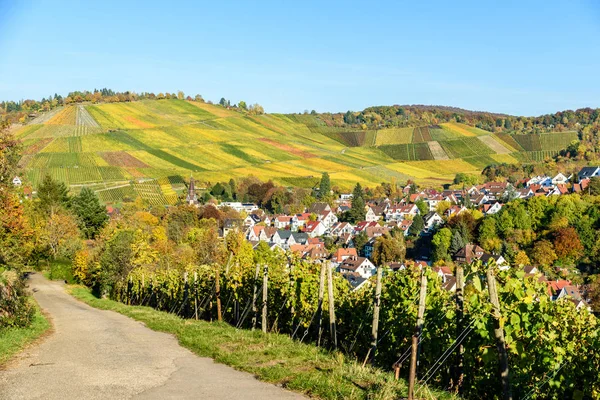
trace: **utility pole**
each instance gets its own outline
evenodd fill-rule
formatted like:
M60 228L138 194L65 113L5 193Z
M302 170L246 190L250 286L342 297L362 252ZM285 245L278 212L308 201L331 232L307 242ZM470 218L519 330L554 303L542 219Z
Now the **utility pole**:
M329 307L330 329L330 334L334 349L337 349L337 343L336 322L334 302L334 294L333 287L332 270L330 262L326 262L326 265L328 277L328 287Z
M498 351L500 371L500 374L502 382L504 400L512 400L512 389L510 383L508 359L503 328L501 321L501 311L496 284L496 280L493 270L491 266L487 271L488 290L490 296L490 300L493 306L494 331L494 335L496 339L496 346Z
M427 281L427 277L422 269L418 314L414 333L412 339L412 345L411 360L409 376L408 400L413 400L416 379L418 356L419 342L423 327L424 321L424 315L426 303Z

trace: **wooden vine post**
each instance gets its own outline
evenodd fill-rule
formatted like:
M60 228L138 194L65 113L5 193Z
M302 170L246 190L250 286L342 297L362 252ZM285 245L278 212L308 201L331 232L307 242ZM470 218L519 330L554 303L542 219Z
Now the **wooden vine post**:
M267 332L267 302L268 296L267 298L268 282L268 266L269 265L265 264L263 274L263 282L262 305L262 332L265 333Z
M500 373L503 390L503 398L506 400L512 400L512 390L510 382L509 372L508 359L504 334L503 327L501 320L501 311L493 267L487 269L487 278L490 300L493 306L494 332L499 359Z
M256 265L255 273L253 290L252 307L253 316L252 321L252 329L253 331L256 327L258 311L256 304L258 292L258 282L260 270L260 264Z
M378 266L377 269L376 282L376 286L374 298L374 306L372 328L372 339L370 353L370 357L369 361L373 363L377 347L378 337L378 332L379 318L381 297L382 285L382 273L383 269L382 266Z
M413 400L416 379L418 356L419 342L423 327L424 321L424 315L426 303L427 281L427 277L422 269L418 314L417 321L412 339L412 347L409 379L408 400Z
M198 320L199 319L198 312L198 275L196 270L194 273L194 299L195 315L195 319Z
M323 262L321 264L319 284L318 299L318 307L317 311L318 315L318 335L317 346L321 346L321 341L323 328L322 326L323 310L323 306L325 286L326 273L327 263Z
M184 294L183 299L184 303L183 306L184 318L188 318L189 308L189 287L188 276L188 272L184 272L183 278L184 280Z
M215 290L217 309L217 318L220 323L222 320L221 300L220 295L220 267L217 265L215 280Z
M337 343L336 322L334 302L334 294L333 285L332 270L330 262L325 262L328 276L328 294L330 326L330 330L331 340L333 344L334 349L337 349Z
M464 288L465 284L464 275L464 268L461 266L457 266L455 271L456 281L456 336L457 341L464 329ZM454 378L454 386L460 394L463 379L464 357L464 346L461 341L457 348Z

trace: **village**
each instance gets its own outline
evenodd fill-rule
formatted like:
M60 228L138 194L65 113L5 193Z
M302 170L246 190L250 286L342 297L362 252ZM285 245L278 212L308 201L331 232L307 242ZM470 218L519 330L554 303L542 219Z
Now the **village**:
M508 182L490 182L461 189L440 191L433 189L414 190L414 186L408 184L402 191L404 197L397 201L385 198L365 202L364 220L353 223L340 221L342 215L350 210L353 196L349 193L340 194L333 207L326 202L316 202L301 213L270 215L255 204L238 202L222 202L217 206L222 209L229 208L238 212L243 218L225 220L221 232L224 237L234 228L243 231L246 239L254 246L261 242L267 243L270 248L293 254L299 258L314 262L327 262L338 272L343 275L354 290L360 290L376 272L376 266L371 259L376 239L397 228L407 237L429 238L455 216L475 210L486 216L498 213L507 202L517 199L526 199L537 196L559 196L571 193L584 193L588 190L591 178L600 176L600 167L585 167L576 176L566 176L560 172L553 176L538 176L512 184ZM453 292L457 287L451 266L434 266L427 253L410 259L389 263L388 267L393 271L406 268L408 264L432 268L439 275L445 289ZM477 244L469 243L452 255L452 261L456 264L470 263L479 259L484 265L493 260L500 269L511 268L502 255L487 253ZM587 307L582 288L565 279L551 280L542 275L539 279L547 281L549 295L553 300L568 296L579 307ZM198 204L192 180L187 198L189 204ZM534 265L522 265L526 275L533 275L540 272ZM361 245L356 244L358 236L366 242Z

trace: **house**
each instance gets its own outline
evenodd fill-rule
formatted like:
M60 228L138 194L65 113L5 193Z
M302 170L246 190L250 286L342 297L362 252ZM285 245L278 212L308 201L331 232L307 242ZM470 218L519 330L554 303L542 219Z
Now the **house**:
M252 242L261 240L261 234L262 232L265 228L265 226L257 225L255 225L250 227L248 231L247 240L251 241Z
M387 233L391 230L387 227L383 227L378 225L375 226L371 226L366 228L365 231L368 238L372 238L382 236Z
M467 211L467 208L463 206L454 205L447 209L444 216L448 217L448 218L459 214L465 211Z
M342 276L347 280L351 287L353 291L359 290L367 284L368 280L360 275L359 273L353 272L346 272L348 273L343 273Z
M339 264L340 264L347 259L351 257L357 257L358 255L356 249L357 248L338 248L334 253L332 256L332 262Z
M563 289L564 288L568 286L571 286L571 281L567 280L556 280L554 281L547 281L548 290L548 294L549 294L552 300L556 300Z
M366 257L360 257L352 256L343 261L339 268L340 273L357 273L363 278L367 279L375 273L376 269L375 265Z
M279 245L282 249L289 249L290 246L296 244L292 235L292 232L288 230L277 230L271 239L271 243Z
M563 174L559 172L556 176L553 177L551 181L553 185L565 184L568 183L569 179L569 177L567 177Z
M484 253L480 258L480 259L484 264L488 264L489 262L493 260L500 270L507 270L511 267L510 266L504 258L503 256L494 254Z
M331 228L334 224L338 222L338 218L332 210L327 210L320 214L320 221L322 222L326 229L327 229Z
M366 221L360 221L354 228L354 233L355 235L361 233L359 232L365 231L367 227L378 226L377 222L373 221L370 222Z
M342 193L341 195L340 193L339 200L342 201L351 201L353 197L353 194L351 193Z
M578 183L574 183L572 189L574 193L580 193L588 189L590 181L590 178L580 180Z
M493 202L495 203L490 203L484 204L482 210L485 215L490 215L498 213L501 209L502 208L502 204L498 202Z
M433 230L444 222L441 216L436 212L429 212L423 217L424 225L424 232L427 233L431 232Z
M310 237L314 237L321 236L324 234L327 228L325 226L322 221L309 221L305 224L304 231L304 232L308 234Z
M233 209L238 212L242 212L251 213L258 210L259 209L257 205L255 204L250 203L232 202L223 202L219 204L219 208L228 207Z
M578 174L578 181L582 181L584 179L589 179L593 177L597 177L600 176L600 166L595 166L597 167L585 167L580 170Z
M222 237L226 237L231 231L240 231L242 228L244 220L240 219L239 219L228 218L223 221L223 227L220 231Z
M365 220L368 222L374 222L378 221L381 217L379 214L378 216L375 210L374 211L375 206L371 207L368 207L365 216Z
M329 233L332 237L338 237L343 234L346 233L351 234L354 230L354 228L350 223L346 222L339 222L335 224L330 228Z
M331 211L331 208L328 203L320 202L316 202L308 209L308 213L311 214L321 215L322 214L326 211Z
M273 220L273 226L278 229L286 229L286 228L291 226L292 222L292 216L284 215L277 215Z
M405 205L396 205L390 206L386 212L385 217L386 215L386 221L400 221L404 219L411 219L419 213L418 207L414 204L407 204Z
M409 235L409 230L413 223L413 220L402 220L398 226L399 230L400 228L404 233L404 235L405 237Z
M557 184L548 192L548 196L553 195L563 195L568 193L569 191L566 185L567 184Z
M374 249L375 242L376 238L372 236L363 247L362 251L362 255L365 257L369 258L372 256Z
M277 228L268 226L259 231L259 241L262 241L271 243L273 242L273 238L277 232Z
M467 264L479 259L484 255L484 251L481 247L477 245L468 244L458 251L454 256L455 261L459 263L467 263Z

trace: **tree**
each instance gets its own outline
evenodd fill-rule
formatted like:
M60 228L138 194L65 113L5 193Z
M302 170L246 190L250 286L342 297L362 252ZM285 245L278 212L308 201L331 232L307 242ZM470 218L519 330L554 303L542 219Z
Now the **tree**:
M540 240L535 243L530 255L532 259L536 264L547 267L552 265L558 258L554 250L552 243L546 240Z
M90 189L84 186L79 195L72 198L72 210L78 218L80 228L87 239L94 239L98 231L105 225L108 220L108 215L105 206L101 205L97 195Z
M46 214L52 214L62 207L67 208L70 201L67 188L64 183L53 180L47 173L38 187L37 193L39 210Z
M426 215L429 211L429 207L427 203L423 200L422 199L418 199L415 203L415 204L419 210L420 215L422 216Z
M185 97L185 95L183 91L178 91L177 93L177 97L179 100L183 100Z
M362 197L356 197L358 198L353 198L351 208L349 212L349 222L355 223L360 221L364 221L366 216L365 203Z
M403 262L406 252L406 247L404 243L404 239L402 235L393 236L390 234L386 234L379 237L375 240L372 258L373 261L376 265L381 266L391 262Z
M357 235L353 238L353 242L354 246L359 254L363 252L362 251L369 239L368 238L365 231L363 230Z
M227 100L223 97L222 97L219 102L220 105L224 107L228 106L227 105Z
M529 258L525 252L521 250L521 251L518 252L514 258L513 263L517 265L522 265L526 266L531 264L531 262Z
M71 258L81 246L79 238L79 231L77 222L73 216L66 211L60 210L51 214L45 222L42 233L42 239L49 249L51 257L55 259L60 257Z
M319 187L318 198L322 199L329 196L331 189L331 185L329 173L325 172L323 172Z
M553 241L555 253L558 258L564 261L571 259L578 259L583 256L582 252L583 248L576 230L572 227L564 227L555 232Z
M451 244L452 236L452 231L447 228L442 228L433 236L432 240L433 250L432 255L434 261L445 261L449 260L449 249Z
M0 126L0 185L7 185L11 183L16 171L17 164L20 158L20 142L14 139L13 135L6 129Z
M411 225L409 229L409 234L416 237L417 236L423 231L424 227L424 222L423 217L419 214L418 214L413 218L413 222Z
M456 229L453 233L449 250L452 255L456 254L459 250L463 248L467 243L464 239L460 232Z
M364 195L364 193L361 185L359 184L361 183L357 183L354 188L353 191L353 198L363 197Z
M238 104L238 108L242 109L243 110L247 110L247 104L246 102L241 100Z
M589 190L590 194L595 195L600 195L600 177L593 177L590 179L589 186Z

